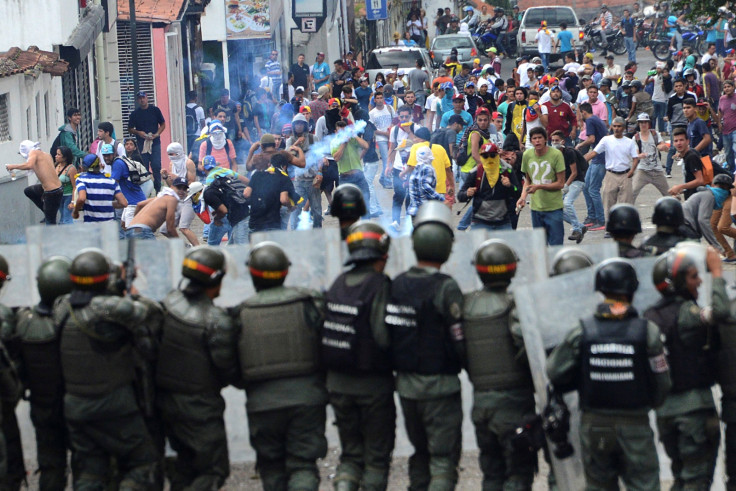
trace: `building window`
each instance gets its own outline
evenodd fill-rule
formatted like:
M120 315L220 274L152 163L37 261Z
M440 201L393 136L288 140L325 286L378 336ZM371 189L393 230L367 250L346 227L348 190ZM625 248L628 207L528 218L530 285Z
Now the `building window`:
M36 118L37 139L42 141L43 130L41 112L41 96L39 92L36 96L35 101L36 108L35 112Z
M0 95L0 142L6 142L11 140L10 125L9 102L9 94L5 93Z
M32 129L32 115L31 106L28 106L26 110L26 121L27 131L26 135L29 140L33 140Z
M44 95L45 118L46 126L46 136L51 135L51 120L49 100L49 94L47 90Z

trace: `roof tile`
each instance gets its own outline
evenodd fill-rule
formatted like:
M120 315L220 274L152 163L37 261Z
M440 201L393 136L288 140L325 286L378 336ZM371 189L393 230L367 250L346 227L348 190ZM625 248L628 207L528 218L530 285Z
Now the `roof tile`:
M186 0L135 0L135 6L136 20L146 22L164 22L169 23L179 19ZM127 0L118 1L118 19L126 21L130 20L129 3Z
M45 73L49 73L53 76L60 76L68 69L69 63L59 59L59 55L53 52L41 51L37 46L32 46L24 51L17 47L12 48L6 52L0 54L0 77L4 77L24 72L30 69L36 68Z

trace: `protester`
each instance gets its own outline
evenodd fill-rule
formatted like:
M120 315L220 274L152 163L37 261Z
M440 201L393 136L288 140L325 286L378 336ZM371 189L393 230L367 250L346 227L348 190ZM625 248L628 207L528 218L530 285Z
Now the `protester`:
M6 171L26 170L34 172L40 183L25 187L24 193L44 214L44 224L54 226L57 222L57 214L63 201L63 191L62 184L55 170L54 160L51 156L40 149L40 143L24 140L20 145L19 154L27 161L22 164L6 164Z
M77 176L76 183L77 198L72 202L73 208L72 218L78 219L80 210L84 212L84 223L110 221L115 219L115 208L124 209L128 204L126 199L121 190L120 186L111 177L107 177L101 173L100 158L93 154L87 154L82 161L82 172Z
M78 174L77 168L73 163L74 159L71 151L68 147L62 146L57 149L54 160L56 165L55 169L63 188L63 199L59 210L60 214L59 224L69 224L73 223L72 214L72 208L71 204L76 186L75 182Z
M128 125L130 133L137 137L137 145L142 157L144 166L150 169L153 175L155 191L159 192L161 188L161 147L160 136L166 127L166 123L159 108L149 103L147 94L144 90L137 93L138 107L130 114Z

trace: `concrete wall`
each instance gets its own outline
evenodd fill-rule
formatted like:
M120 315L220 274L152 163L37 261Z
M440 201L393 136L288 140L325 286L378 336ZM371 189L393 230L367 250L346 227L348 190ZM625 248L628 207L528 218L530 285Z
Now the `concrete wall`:
M171 121L169 101L168 71L166 45L166 33L165 28L155 27L152 30L153 61L155 76L155 89L157 106L161 111L166 122L166 127L164 131L161 135L161 142L162 164L164 168L168 168L169 161L166 156L166 148L171 142Z
M95 45L96 64L99 95L99 120L112 122L116 133L119 137L123 135L123 117L122 113L118 48L117 43L117 22L111 26L110 31L99 36Z
M0 19L2 19L3 31L0 37L0 51L6 51L15 45L23 49L35 44L42 50L53 51L54 46L65 43L77 24L79 15L79 5L78 0L1 0L0 5Z
M41 213L29 199L25 197L23 190L30 184L34 184L38 181L33 176L29 176L24 172L19 172L17 179L13 181L9 176L0 178L0 220L0 244L15 244L25 242L25 228L30 225L37 224L44 217ZM4 165L2 169L5 172Z

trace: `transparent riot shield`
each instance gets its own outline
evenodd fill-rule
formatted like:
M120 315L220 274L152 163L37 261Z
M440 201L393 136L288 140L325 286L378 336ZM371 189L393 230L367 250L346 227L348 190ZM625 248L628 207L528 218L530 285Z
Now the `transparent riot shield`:
M263 241L272 241L277 243L283 248L292 264L285 282L285 286L296 286L310 288L321 291L327 290L334 280L342 271L342 258L340 233L338 229L332 228L322 228L302 231L281 231L259 232L251 235L251 245L254 246Z
M547 268L547 261L544 252L546 248L546 240L544 231L540 228L511 231L489 231L486 238L496 238L504 240L517 254L520 260L517 266L517 272L511 284L512 289L519 285L531 282L542 281L548 277Z
M35 305L40 299L37 289L36 274L41 262L40 244L29 244L27 245L0 245L0 253L6 260L9 266L10 280L6 281L0 292L0 303L8 307L23 307Z
M453 245L451 254L447 262L442 265L441 270L442 272L452 276L456 281L464 293L480 289L482 285L475 268L472 262L477 248L481 243L487 239L487 231L483 230L474 230L469 232L456 234Z
M404 272L417 263L416 257L413 248L412 240L410 236L399 236L391 238L391 242L388 254L387 264L385 269L385 273L392 278L394 278Z
M234 307L256 293L252 283L248 268L246 265L251 247L248 245L234 245L221 248L226 255L226 264L227 272L223 279L219 298L215 298L215 305L222 307Z
M606 259L618 256L618 247L614 241L607 241L603 243L587 243L570 246L551 246L547 248L547 252L548 272L552 269L554 257L563 249L572 249L579 250L588 255L596 265Z
M184 256L184 242L180 239L169 239L165 240L135 240L134 253L135 253L136 277L134 285L142 295L157 301L163 300L170 291L177 286L181 278L181 269ZM118 242L119 254L122 262L128 258L128 240Z
M26 228L26 238L28 244L37 244L41 246L41 257L45 259L54 255L62 255L73 259L80 250L91 247L100 249L114 261L120 260L119 249L119 223L115 221L97 223L84 223L50 227L41 225Z

